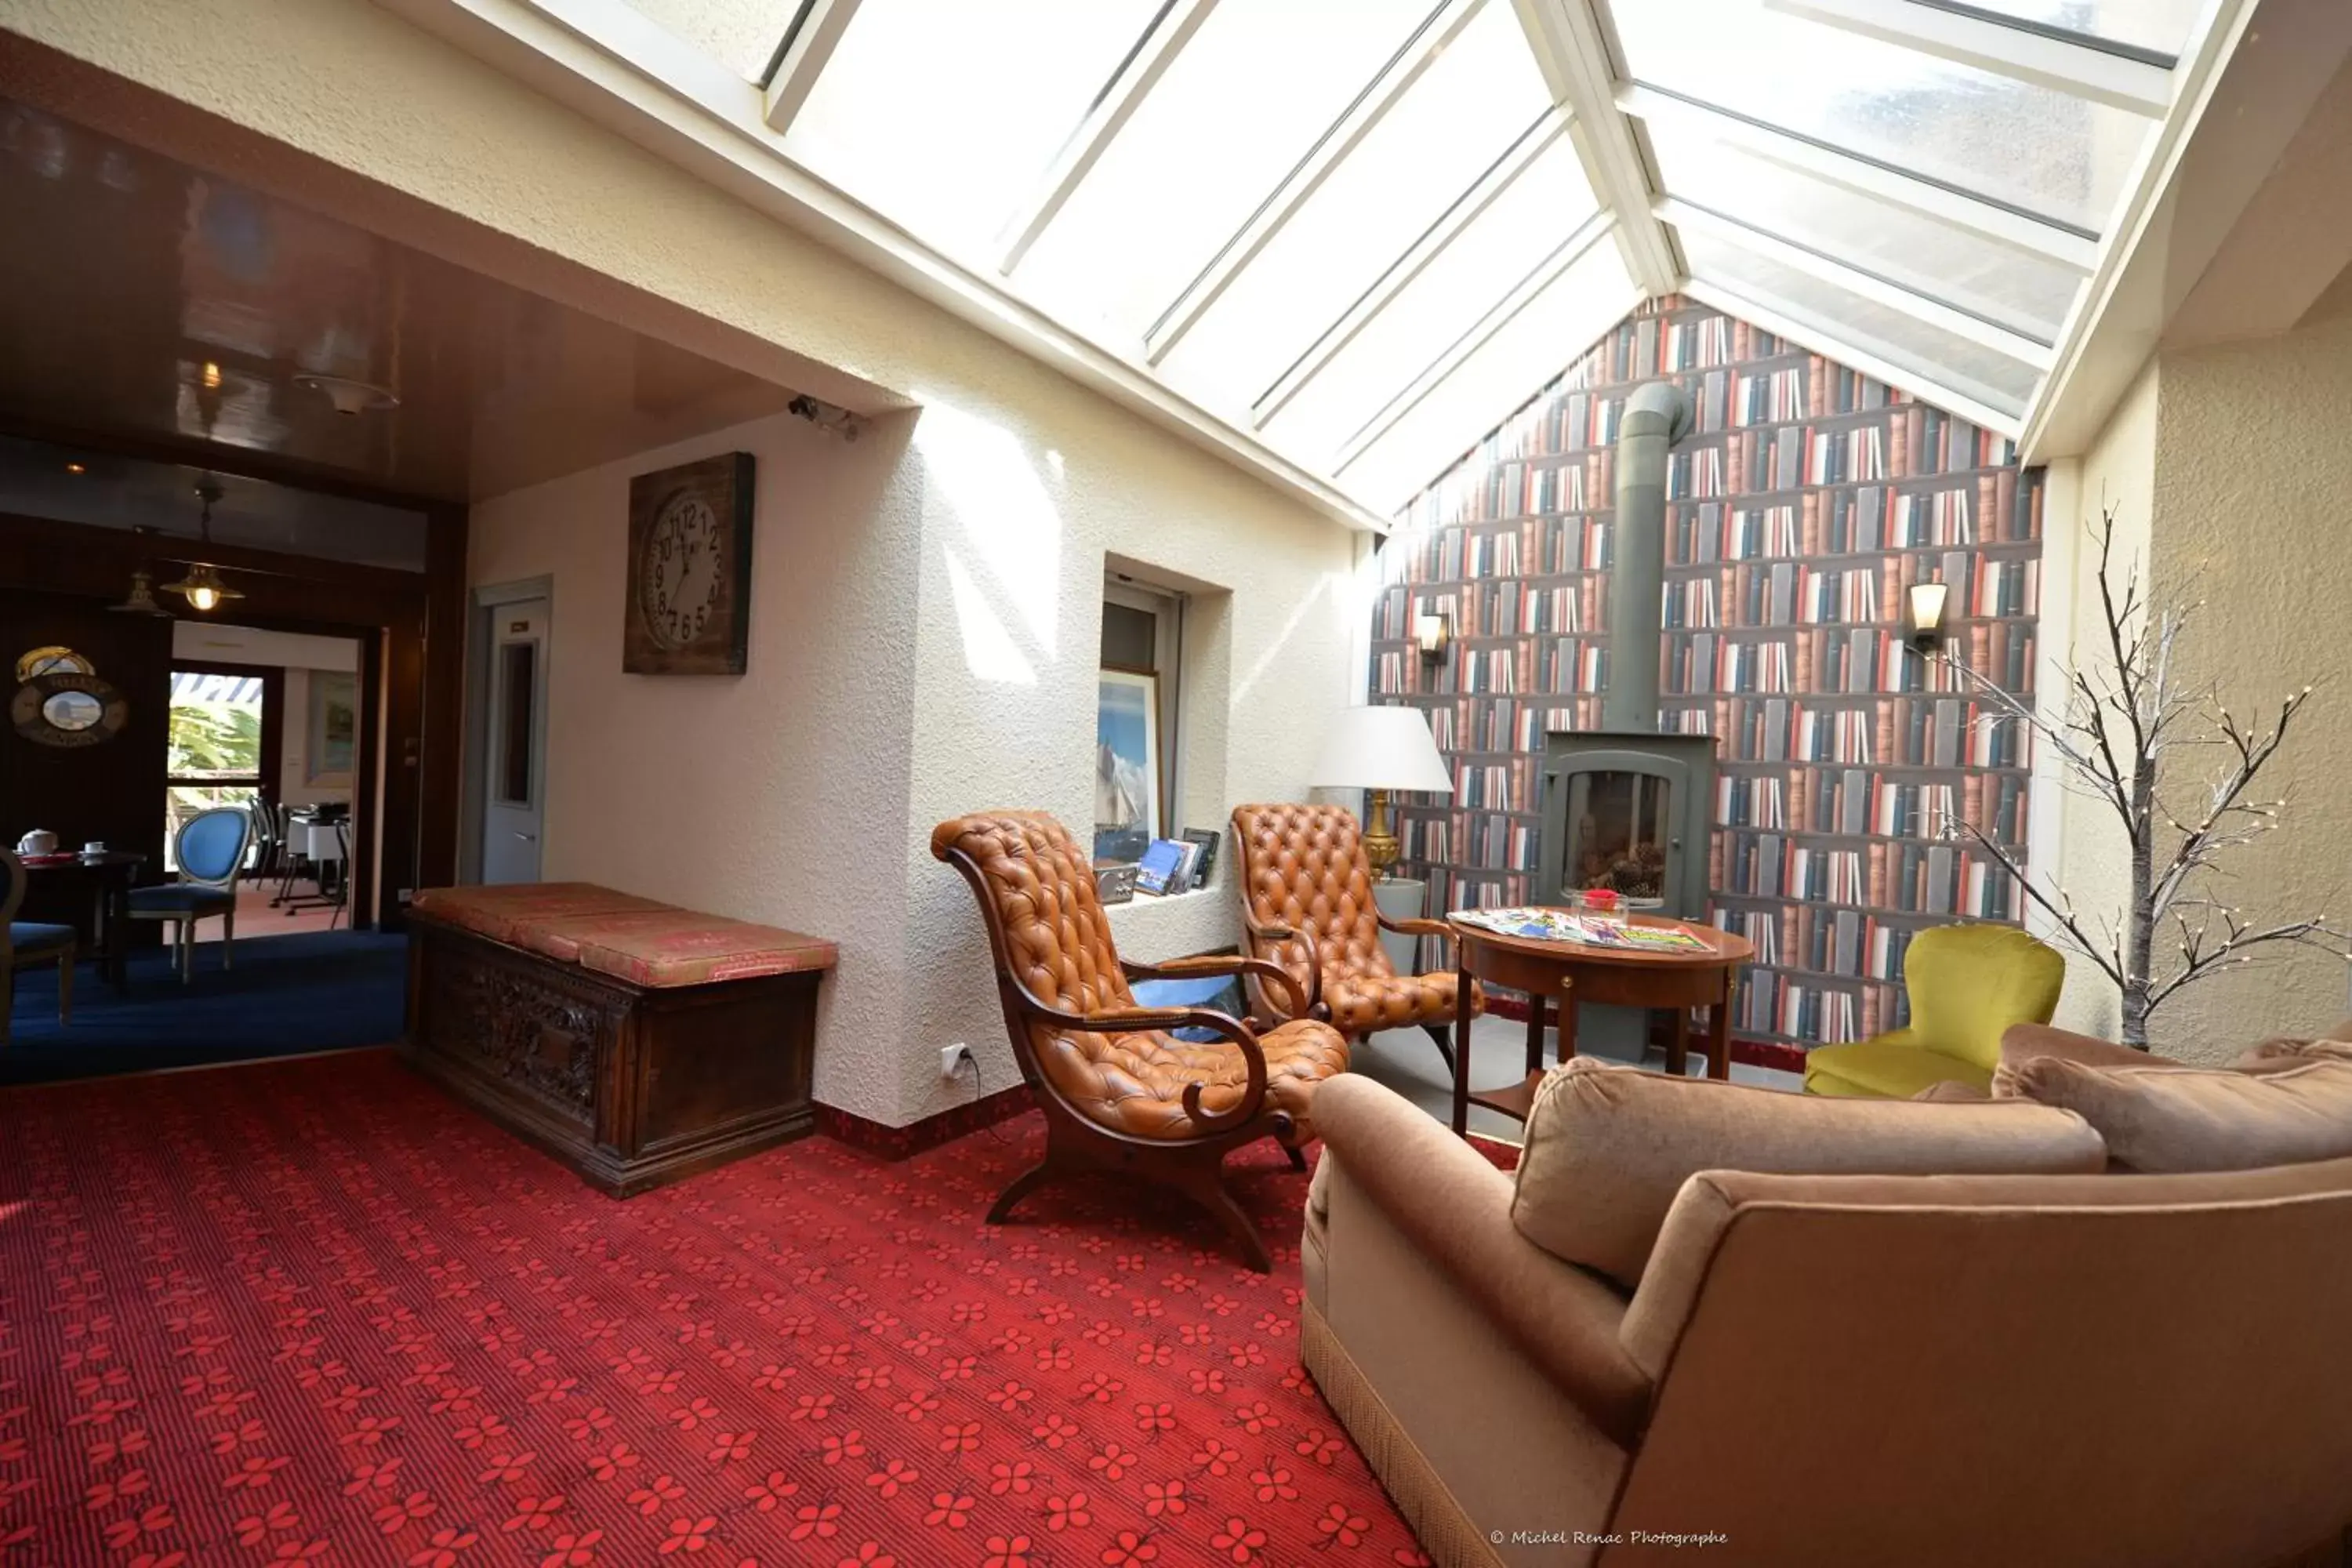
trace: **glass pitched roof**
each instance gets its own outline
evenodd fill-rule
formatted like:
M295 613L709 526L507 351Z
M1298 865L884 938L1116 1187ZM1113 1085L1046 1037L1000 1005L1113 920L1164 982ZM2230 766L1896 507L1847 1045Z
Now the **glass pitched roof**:
M1391 511L1570 363L1643 294L1694 284L1730 309L1744 303L1821 353L1866 362L1916 395L2017 434L2158 126L2178 58L2190 51L2215 0L532 0L568 17L622 5L765 91L768 143L927 247L1377 511ZM1534 26L1545 13L1591 7L1592 28ZM1593 61L1547 57L1566 39L1600 40Z

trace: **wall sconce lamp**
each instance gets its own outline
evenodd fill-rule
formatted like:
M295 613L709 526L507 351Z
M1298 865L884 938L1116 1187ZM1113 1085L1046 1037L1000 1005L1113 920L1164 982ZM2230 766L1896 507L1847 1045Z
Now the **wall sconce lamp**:
M1424 667L1433 668L1443 663L1451 639L1450 618L1442 613L1418 615L1415 618L1413 638Z
M1940 581L1914 584L1907 591L1910 625L1909 641L1914 650L1924 656L1933 653L1943 635L1948 587Z

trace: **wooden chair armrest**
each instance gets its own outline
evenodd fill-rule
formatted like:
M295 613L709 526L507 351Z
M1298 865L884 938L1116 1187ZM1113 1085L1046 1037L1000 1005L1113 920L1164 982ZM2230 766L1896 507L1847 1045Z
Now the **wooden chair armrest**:
M1254 942L1266 943L1296 941L1304 947L1307 974L1303 1005L1291 1016L1328 1022L1329 1012L1320 997L1322 979L1318 947L1312 931L1259 922L1245 912L1243 924ZM1285 990L1292 999L1297 998L1297 988L1294 978Z
M1015 978L1006 980L1022 1012L1060 1027L1076 1031L1108 1034L1168 1030L1182 1027L1209 1028L1236 1045L1244 1056L1248 1077L1241 1100L1223 1114L1210 1113L1201 1109L1202 1083L1187 1083L1181 1100L1188 1118L1202 1133L1216 1133L1254 1121L1264 1104L1267 1082L1267 1063L1255 1032L1246 1023L1229 1015L1204 1008L1113 1008L1081 1014L1056 1008L1040 1000Z
M1453 943L1457 934L1448 922L1433 919L1418 917L1393 920L1376 908L1374 911L1380 929L1415 938L1433 938L1444 943ZM1413 963L1418 969L1419 960L1417 953Z
M1304 987L1286 970L1270 961L1234 954L1205 954L1171 959L1155 964L1121 960L1122 969L1129 979L1174 979L1247 974L1280 986L1289 1005L1289 1017L1307 1017L1309 1003L1303 997Z

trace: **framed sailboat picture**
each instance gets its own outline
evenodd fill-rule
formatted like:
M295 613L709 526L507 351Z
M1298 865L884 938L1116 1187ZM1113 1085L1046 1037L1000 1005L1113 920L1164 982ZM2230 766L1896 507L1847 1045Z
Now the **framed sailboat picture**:
M1097 726L1097 757L1095 784L1095 826L1097 834L1141 829L1147 839L1160 833L1161 815L1158 686L1155 675L1106 668L1100 670Z

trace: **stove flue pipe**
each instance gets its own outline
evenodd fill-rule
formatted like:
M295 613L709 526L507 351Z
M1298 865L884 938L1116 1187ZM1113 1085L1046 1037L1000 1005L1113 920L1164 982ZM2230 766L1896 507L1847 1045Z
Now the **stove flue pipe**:
M1659 729L1666 477L1669 448L1692 432L1695 413L1688 396L1672 382L1645 383L1632 394L1621 416L1615 452L1615 506L1608 612L1609 674L1602 706L1602 727L1609 731L1656 732Z

